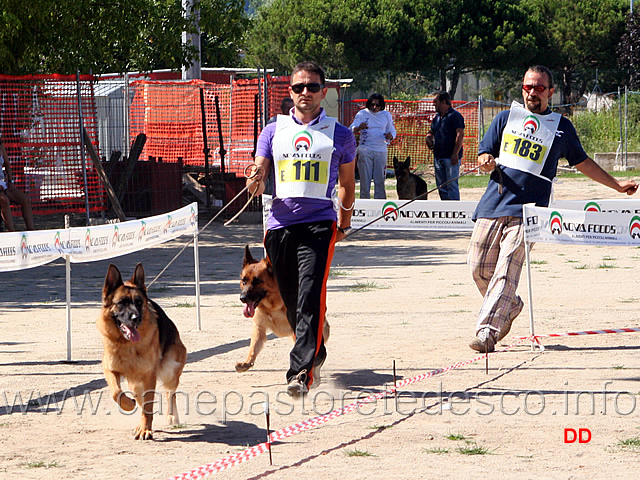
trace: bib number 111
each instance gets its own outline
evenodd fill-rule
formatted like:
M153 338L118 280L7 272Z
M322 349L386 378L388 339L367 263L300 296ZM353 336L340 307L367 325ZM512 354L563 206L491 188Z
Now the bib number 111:
M294 162L293 166L295 169L295 181L307 181L318 182L320 179L320 163L316 161L314 162L309 160L307 161L303 161L299 160Z

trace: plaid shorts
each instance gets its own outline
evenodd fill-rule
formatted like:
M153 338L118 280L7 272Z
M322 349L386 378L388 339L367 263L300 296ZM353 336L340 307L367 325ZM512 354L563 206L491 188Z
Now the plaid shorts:
M513 319L522 308L523 301L516 293L525 257L524 229L521 217L506 216L493 219L481 218L476 220L468 251L468 263L471 269L473 278L484 299L476 325L476 333L486 326L499 333L503 326L509 319Z

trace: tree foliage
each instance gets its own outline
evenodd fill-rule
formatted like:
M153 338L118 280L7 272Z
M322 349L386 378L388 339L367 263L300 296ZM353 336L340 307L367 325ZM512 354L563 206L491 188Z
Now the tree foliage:
M617 54L618 64L629 72L629 85L632 89L636 90L640 89L640 74L639 70L640 66L640 12L637 11L632 14L627 15L625 32L623 34L617 47Z
M614 68L616 64L616 54L615 49L624 30L625 12L629 3L625 0L577 0L570 2L563 0L530 0L529 5L536 22L545 25L538 40L541 50L537 61L560 73L559 81L564 104L572 102L583 93L586 82L584 75L585 70ZM574 90L576 79L580 85L577 96Z
M460 74L482 69L487 70L496 68L505 69L527 64L537 54L536 35L536 24L531 22L526 10L517 2L506 0L461 0L454 2L447 0L433 0L425 3L423 25L425 37L429 38L435 65L441 72L441 89L445 90L446 82L445 74L448 74L451 81L450 93L454 94L458 78Z
M526 14L517 2L505 0L334 0L307 0L302 10L297 2L286 0L275 0L262 6L248 38L249 60L252 64L287 69L302 59L313 59L333 70L373 72L383 70L416 71L442 71L442 84L446 84L446 73L450 73L453 94L459 74L484 68L508 67L535 55L535 36Z
M84 73L124 72L133 70L144 71L161 68L179 69L193 60L194 50L181 44L182 30L194 30L194 25L184 19L180 0L8 0L2 0L0 15L8 26L0 35L0 67L4 73L18 74L29 73L74 73L78 70ZM200 0L204 23L209 30L204 34L205 54L219 65L229 62L236 64L238 48L234 43L241 38L245 23L242 0Z
M301 60L317 60L332 75L347 75L369 79L381 72L390 84L400 79L432 89L434 80L455 95L459 75L478 70L524 70L529 64L542 63L559 73L558 78L565 101L573 100L586 89L587 71L615 72L617 57L622 68L627 68L637 86L640 81L637 72L640 30L638 16L625 26L626 0L403 0L252 0L252 19L245 12L245 0L196 0L201 10L200 21L203 66L238 66L244 50L248 65L273 68L285 73ZM0 16L4 27L0 33L0 71L10 74L51 73L147 71L160 68L178 69L194 60L194 50L181 45L182 30L193 31L195 26L183 17L181 0L0 0Z

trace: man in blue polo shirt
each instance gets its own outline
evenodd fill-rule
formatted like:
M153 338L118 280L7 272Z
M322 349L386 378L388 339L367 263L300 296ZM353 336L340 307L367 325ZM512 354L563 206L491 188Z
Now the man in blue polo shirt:
M434 166L436 183L441 200L460 200L460 196L457 178L459 176L460 160L463 155L463 145L465 124L463 116L452 107L449 92L441 91L434 96L433 103L437 113L432 122L430 130L426 137L427 146L434 151Z
M561 115L552 112L547 105L554 92L552 73L544 66L529 67L523 79L522 90L524 105L514 102L510 110L499 113L494 119L479 146L479 163L483 172L491 172L490 180L473 216L475 224L468 252L468 261L475 282L484 299L476 325L476 336L469 345L474 350L484 353L494 351L496 343L507 335L514 320L523 308L523 302L516 292L525 257L524 232L522 217L522 205L529 203L544 207L548 207L552 185L560 158L566 158L571 165L590 178L619 192L633 195L639 186L635 181L620 181L614 178L588 157L582 147L571 122Z
M269 212L264 245L287 310L287 316L295 335L295 342L290 354L290 367L286 374L288 395L299 397L320 384L320 370L327 355L323 340L323 330L326 306L326 284L336 242L344 238L349 229L355 197L355 159L356 145L354 135L349 129L327 115L320 105L327 93L324 71L314 62L303 62L294 67L289 92L295 106L288 115L278 115L276 122L265 126L258 139L254 171L259 181L256 194L264 192L264 180L272 168L275 173L274 197ZM338 182L335 201L337 212L334 208L333 193ZM251 189L257 188L248 181Z

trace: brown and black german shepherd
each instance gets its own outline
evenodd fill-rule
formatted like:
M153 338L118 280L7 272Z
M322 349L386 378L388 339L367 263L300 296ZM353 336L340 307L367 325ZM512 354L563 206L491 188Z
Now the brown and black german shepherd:
M253 330L248 355L245 361L236 363L235 368L237 372L244 372L253 367L257 356L266 342L268 329L280 337L289 337L295 341L295 335L287 319L286 308L283 301L270 263L268 259L255 260L250 253L249 246L246 244L241 275L241 291L240 300L244 305L243 312L245 317L253 319ZM328 341L330 330L329 323L325 320L323 334L324 342Z
M130 281L124 283L117 267L110 265L106 275L103 289L101 314L97 321L97 326L102 336L104 351L102 363L105 377L114 400L123 410L132 411L138 402L142 412L141 422L135 431L135 439L152 439L152 427L156 382L158 378L167 389L167 421L170 426L179 422L175 393L186 361L187 351L180 338L177 328L160 307L147 297L143 265L139 262ZM135 401L121 389L121 377L126 377L128 386L134 393Z
M399 161L397 157L393 158L394 171L397 182L397 193L399 199L410 200L424 194L419 200L427 200L427 193L428 191L426 182L420 177L410 171L411 158L408 156L404 162Z

